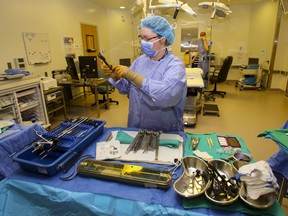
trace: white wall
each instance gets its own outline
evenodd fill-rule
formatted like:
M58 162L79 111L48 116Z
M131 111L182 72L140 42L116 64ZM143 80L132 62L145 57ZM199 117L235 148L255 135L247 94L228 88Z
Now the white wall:
M52 59L51 63L35 65L27 65L27 70L33 73L44 75L44 71L49 73L56 69L62 69L66 67L65 57L65 49L63 41L63 37L73 37L77 45L82 44L80 23L95 25L97 26L99 38L99 48L104 51L105 55L111 64L118 64L120 58L131 58L132 61L139 54L138 37L138 32L137 27L140 23L141 17L131 17L128 11L116 10L107 10L97 5L90 0L52 0L48 1L38 0L27 0L24 2L20 0L11 0L7 1L1 0L0 15L0 25L1 31L0 46L1 50L0 55L0 71L7 69L7 62L13 62L14 57L26 57L22 34L24 32L47 33L49 37L50 48ZM234 5L231 1L231 7L232 13L224 19L210 19L211 14L211 10L206 10L193 7L197 13L197 17L192 17L181 10L177 18L177 27L175 30L175 41L172 47L173 53L184 61L184 53L180 51L181 33L181 26L183 22L192 22L197 23L200 31L211 32L213 45L211 51L215 53L219 61L229 55L234 57L234 64L246 64L249 56L259 57L261 62L265 61L270 59L273 42L275 26L275 19L277 7L277 2L273 1L264 1L261 3L257 3L253 5ZM283 27L288 25L288 17L287 15L282 18L282 25L280 32L278 51L277 58L275 64L275 69L284 70L288 71L288 49L287 28ZM282 89L285 82L280 79L272 80L274 87ZM77 56L84 54L81 47L74 50ZM237 70L230 74L230 78L239 76ZM172 17L174 11L168 11ZM132 48L132 41L135 46ZM170 22L175 22L171 18Z
M107 15L110 18L107 20L107 24L106 26L108 33L107 38L108 42L108 46L106 50L105 51L110 58L110 61L112 65L119 64L119 59L122 58L130 58L132 63L133 57L133 53L132 44L133 38L130 12L129 11L115 10L108 10Z
M191 16L182 11L179 13L176 21L177 25L177 29L175 29L175 41L172 47L174 54L178 56L179 58L184 59L184 53L180 51L181 31L181 27L184 23L187 27L189 23L198 25L199 31L211 31L211 39L213 43L211 52L215 53L218 58L224 58L228 55L232 55L234 57L233 64L247 64L248 60L248 57L252 56L260 58L260 62L265 61L270 59L275 26L275 19L277 8L277 2L267 1L263 1L262 3L245 5L233 5L233 1L230 7L232 11L230 15L222 19L215 17L215 19L211 19L211 10L193 8L197 13L196 17ZM173 15L173 10L166 13L170 15ZM265 56L261 56L261 51L265 51ZM176 22L172 19L169 19L170 23Z
M286 16L282 16L281 24L278 41L277 51L275 63L275 70L279 70L288 71L288 15L284 15Z
M22 32L48 33L49 43L52 59L51 63L32 65L27 65L26 69L32 73L43 76L44 72L48 72L51 77L51 71L57 69L66 69L65 54L65 49L63 41L63 37L73 37L75 44L82 45L81 28L79 23L83 23L97 26L98 32L100 49L109 50L109 47L115 47L119 46L119 42L111 42L112 36L117 41L119 36L120 42L124 37L131 42L131 34L127 31L120 32L118 28L117 34L111 29L120 24L111 22L111 13L109 13L103 8L95 4L88 0L51 0L47 1L39 0L27 0L24 2L20 0L13 0L5 1L1 0L0 15L0 22L1 34L0 45L1 49L0 56L0 70L2 74L7 67L7 62L14 62L15 57L26 57L25 48L22 36ZM74 50L77 56L83 55L82 46ZM126 50L130 50L124 44L120 46ZM130 23L128 19L125 24L130 27Z
M233 1L231 4L232 13L223 19L219 19L218 16L211 20L212 9L200 9L194 6L193 9L197 14L196 18L191 16L181 10L176 20L177 27L175 30L175 43L171 46L174 54L184 61L184 53L180 50L181 38L181 27L197 26L199 31L206 31L209 39L213 42L211 50L216 56L216 63L220 64L226 56L231 55L233 56L233 65L240 65L248 63L248 57L258 57L260 62L260 63L271 59L272 44L274 35L275 23L277 8L277 3L270 1L262 1L264 3L244 5L233 5ZM228 79L232 80L236 80L241 77L240 72L237 68L234 68L229 72ZM168 15L173 16L174 10L166 10L165 14L166 19ZM168 19L171 24L176 21L169 17ZM193 2L188 4L193 6ZM264 50L265 55L262 54Z

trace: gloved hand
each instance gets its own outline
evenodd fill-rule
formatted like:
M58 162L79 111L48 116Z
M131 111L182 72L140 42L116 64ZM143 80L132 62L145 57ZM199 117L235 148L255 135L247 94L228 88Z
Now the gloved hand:
M129 68L125 66L119 65L117 65L113 67L113 71L114 71L115 75L118 79L122 79L120 78L125 77L126 71L130 69Z
M113 70L115 73L116 78L119 79L123 77L137 85L140 89L142 85L142 81L144 80L144 77L136 73L129 68L125 66L120 65L116 65L113 69Z
M116 78L113 68L112 71L107 65L103 65L103 69L104 73L105 76L110 77L114 79L115 81L119 80Z

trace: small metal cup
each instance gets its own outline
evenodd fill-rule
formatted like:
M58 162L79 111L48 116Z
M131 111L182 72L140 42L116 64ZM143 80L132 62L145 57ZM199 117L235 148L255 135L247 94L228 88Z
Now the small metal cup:
M235 169L239 171L239 168L245 165L249 164L250 163L246 161L236 160L234 161L233 161L232 165Z

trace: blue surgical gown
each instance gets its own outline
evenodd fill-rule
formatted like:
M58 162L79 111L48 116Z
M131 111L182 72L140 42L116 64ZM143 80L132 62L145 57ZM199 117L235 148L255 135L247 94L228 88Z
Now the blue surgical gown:
M207 88L208 84L208 80L209 68L210 67L209 62L209 49L207 50L205 49L203 40L201 38L201 40L198 45L199 60L198 67L202 69L203 71L203 76L205 88ZM206 40L207 46L210 47L211 43L209 40Z
M186 73L184 65L181 61L170 52L168 52L166 56L159 61L155 61L144 55L141 56L135 60L131 66L131 69L135 72L145 77L142 83L142 88L140 88L156 100L154 101L125 79L121 79L116 82L111 78L109 80L118 90L122 94L128 94L129 100L128 127L132 127L144 129L168 131L184 131L183 116L183 111L184 109L187 90Z

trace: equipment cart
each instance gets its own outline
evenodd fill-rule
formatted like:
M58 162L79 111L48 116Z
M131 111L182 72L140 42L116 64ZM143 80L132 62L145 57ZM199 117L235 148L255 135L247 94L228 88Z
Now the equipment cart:
M236 82L235 87L236 87L240 86L240 90L243 91L245 89L256 89L261 90L262 71L262 69L261 68L253 69L248 69L240 68L240 72L242 76L238 82Z

